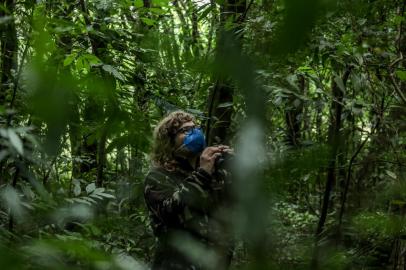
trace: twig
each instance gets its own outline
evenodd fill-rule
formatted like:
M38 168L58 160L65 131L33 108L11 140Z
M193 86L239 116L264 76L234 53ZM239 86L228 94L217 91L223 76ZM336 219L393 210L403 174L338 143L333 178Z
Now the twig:
M20 78L22 73L24 62L27 56L29 47L30 47L30 39L28 34L28 39L21 58L20 64L18 65L18 69L16 77L14 79L14 84L12 98L9 105L10 110L13 109L17 93L18 87L19 89ZM7 118L7 126L10 126L12 119L13 115L10 113ZM31 15L31 22L32 20L34 10L32 10ZM29 35L31 33L32 27L31 26L30 31Z
M356 151L352 156L349 163L345 185L343 196L342 200L341 205L339 216L339 223L338 227L340 228L342 223L342 218L344 213L346 200L347 195L351 178L352 167L356 158L370 137L370 135L368 135L360 145Z
M403 102L406 104L406 98L403 94L402 91L396 82L392 72L389 69L389 76L391 80L392 84L393 85L395 90Z
M253 3L253 0L251 0L248 5L243 14L240 14L242 15L238 18L237 22L240 23L244 22L245 18L246 18L247 14Z
M389 67L392 71L392 69L395 65L403 60L404 60L402 52L400 52L400 56L392 62L390 63Z

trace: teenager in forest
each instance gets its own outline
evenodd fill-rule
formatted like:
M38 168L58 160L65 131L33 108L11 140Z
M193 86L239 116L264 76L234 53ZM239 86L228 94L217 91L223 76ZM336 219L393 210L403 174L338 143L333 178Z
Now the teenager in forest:
M145 179L144 193L145 199L150 215L153 231L158 241L152 266L152 270L193 269L214 269L219 270L228 268L231 257L231 243L228 230L227 221L226 201L229 196L229 179L218 172L218 162L223 156L232 156L232 149L225 145L206 147L204 134L200 128L196 126L196 120L192 115L182 111L174 111L159 122L154 131L154 141L151 156L152 165Z

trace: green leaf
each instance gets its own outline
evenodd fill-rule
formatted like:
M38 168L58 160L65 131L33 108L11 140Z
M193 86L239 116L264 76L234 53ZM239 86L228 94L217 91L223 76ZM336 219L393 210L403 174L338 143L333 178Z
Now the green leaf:
M5 188L1 190L0 194L0 198L2 202L5 206L10 208L10 211L13 216L20 218L24 215L24 210L22 207L20 196L14 188L10 186L6 186Z
M119 137L112 140L112 141L108 146L106 149L106 153L109 153L114 149L120 150L129 144L129 137L128 135L124 135L124 136Z
M398 76L400 80L405 81L406 81L406 71L402 70L398 70L395 72L397 76Z
M135 0L134 6L137 8L141 8L144 7L144 4L142 0Z
M394 179L397 179L397 175L393 172L388 170L386 170L387 175Z
M95 183L92 183L86 186L86 192L89 194L95 190L96 188Z
M0 162L2 160L9 155L9 151L5 150L1 150L3 151L0 151Z
M334 80L337 85L342 92L345 93L345 86L343 82L341 77L337 76L335 76Z
M75 185L73 191L73 192L75 196L79 196L81 192L81 188L80 185Z
M96 56L92 54L86 54L82 56L83 58L87 60L90 65L94 65L102 63L102 61Z
M213 6L208 4L207 4L208 6L200 15L198 19L198 21L200 21L204 18L213 10Z
M168 12L160 8L149 8L148 10L153 13L155 14L162 15Z
M1 17L0 18L0 25L3 24L9 23L8 22L13 20L13 16L3 16Z
M94 194L98 194L104 192L105 188L97 188L94 190Z
M396 25L400 25L401 23L405 21L405 17L397 15L398 16L396 16L393 18L394 22Z
M397 200L393 200L392 199L391 204L397 205L401 205L401 206L406 204L406 202L405 201Z
M103 70L104 70L112 75L117 79L121 81L125 81L125 77L118 71L113 66L109 65L104 65L102 66Z
M223 102L225 103L221 103L216 107L219 108L224 108L233 106L233 102Z
M152 19L144 17L141 17L141 19L146 25L151 26L155 25L156 21Z
M14 131L15 130L9 129L8 132L8 136L10 140L10 141L13 146L17 151L20 155L23 155L23 144L20 138Z
M82 56L81 56L77 59L76 64L76 69L79 70L83 70L83 69L87 71L91 70L90 69L90 65L88 61L87 62L86 57Z
M154 6L167 7L169 2L171 1L165 0L154 0L153 3Z
M68 66L73 62L77 55L76 53L71 53L73 54L68 55L65 59L63 63L64 66Z
M115 197L116 196L106 193L99 193L97 194L103 197L106 198L114 199Z

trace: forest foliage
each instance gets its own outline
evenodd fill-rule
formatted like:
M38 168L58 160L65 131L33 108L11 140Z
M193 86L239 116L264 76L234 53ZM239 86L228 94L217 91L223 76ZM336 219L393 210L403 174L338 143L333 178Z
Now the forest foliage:
M406 0L366 0L172 0L67 0L63 1L3 0L0 5L0 268L5 269L148 269L155 246L143 197L143 181L148 169L153 127L168 112L181 109L194 114L204 128L209 144L228 143L237 150L233 175L236 204L233 218L235 241L232 269L404 269L406 265L406 138L405 106L406 102Z

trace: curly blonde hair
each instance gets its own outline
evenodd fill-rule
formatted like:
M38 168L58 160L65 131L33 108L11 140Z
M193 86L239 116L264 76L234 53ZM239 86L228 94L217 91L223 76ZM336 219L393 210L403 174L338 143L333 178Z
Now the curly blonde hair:
M152 150L150 154L152 165L164 168L168 170L174 170L175 163L173 153L175 141L176 133L178 130L184 123L192 121L195 122L195 117L190 114L180 110L178 110L170 113L158 123L154 130L153 137L153 143Z

